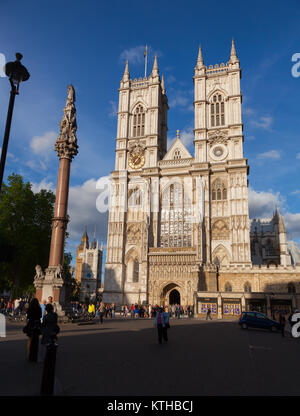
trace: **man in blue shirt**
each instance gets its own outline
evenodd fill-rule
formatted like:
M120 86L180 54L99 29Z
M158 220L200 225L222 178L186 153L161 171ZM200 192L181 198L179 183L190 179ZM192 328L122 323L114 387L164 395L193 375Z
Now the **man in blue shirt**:
M45 314L46 300L43 300L40 304L40 305L42 311L41 322L43 322L43 319Z

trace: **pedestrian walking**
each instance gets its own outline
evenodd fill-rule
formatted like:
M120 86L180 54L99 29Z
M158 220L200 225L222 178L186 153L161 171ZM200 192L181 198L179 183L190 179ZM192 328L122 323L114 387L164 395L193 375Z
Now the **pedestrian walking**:
M40 303L41 311L42 311L41 322L43 322L43 319L45 315L46 309L46 302L47 304L46 300L44 300Z
M88 308L88 313L90 318L93 319L95 315L95 305L90 301Z
M134 317L137 318L139 317L139 308L137 304L136 303L134 310Z
M46 353L46 346L52 342L56 340L57 334L59 333L60 329L58 325L57 326L58 317L57 313L54 312L54 309L52 304L47 304L45 307L45 313L46 311L42 324L41 331L42 335L41 344L41 349L40 360L43 361L45 357Z
M42 311L38 299L34 298L30 303L27 313L27 324L24 328L23 331L28 337L27 349L28 357L28 361L36 362L38 357L39 335L41 334L40 329L41 331L41 321Z
M207 321L209 317L210 320L212 320L211 314L211 310L208 306L206 317L206 319Z
M103 324L103 317L105 313L105 306L103 302L101 302L99 308L99 313L100 323Z
M161 306L158 310L158 311L155 318L155 325L157 329L158 335L158 343L161 344L162 344L162 339L167 343L168 341L166 324L169 322L168 315L168 313L164 312L162 307Z
M50 296L48 298L48 303L51 304L52 304L53 308L55 313L57 313L57 307L55 302L53 302L53 298L54 297Z
M179 320L180 318L180 314L181 310L180 309L180 305L176 305L176 309L175 309L176 311L176 315Z

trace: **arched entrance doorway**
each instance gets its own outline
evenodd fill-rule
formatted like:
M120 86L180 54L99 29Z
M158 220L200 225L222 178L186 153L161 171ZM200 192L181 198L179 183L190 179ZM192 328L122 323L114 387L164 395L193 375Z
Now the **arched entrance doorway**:
M170 292L169 297L169 304L172 305L176 304L180 304L180 294L178 290L174 289Z

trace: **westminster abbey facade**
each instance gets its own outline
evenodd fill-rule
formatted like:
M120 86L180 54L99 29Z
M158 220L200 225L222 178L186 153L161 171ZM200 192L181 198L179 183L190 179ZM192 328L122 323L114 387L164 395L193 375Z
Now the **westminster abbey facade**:
M115 165L111 178L110 205L103 301L124 304L138 303L195 305L198 314L204 313L209 305L218 317L237 314L243 309L250 308L251 301L260 303L261 310L271 308L271 300L264 294L276 291L276 283L281 290L293 281L294 293L300 292L300 275L297 264L292 266L282 217L277 210L267 244L260 234L262 227L251 224L248 211L248 179L249 167L243 150L242 97L240 87L241 69L233 41L228 63L205 67L200 47L194 73L194 150L192 156L181 140L179 131L171 147L167 150L167 127L168 101L163 77L160 77L156 56L151 74L147 77L131 80L127 61L123 77L120 83ZM298 297L293 296L287 300L295 306Z

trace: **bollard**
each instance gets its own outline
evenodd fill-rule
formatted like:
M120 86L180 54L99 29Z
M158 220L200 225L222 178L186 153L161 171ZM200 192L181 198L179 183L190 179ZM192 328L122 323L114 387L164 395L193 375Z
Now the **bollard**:
M40 394L43 395L53 395L54 387L55 373L56 357L56 353L58 345L54 340L51 343L47 344L46 356L45 357L43 371Z

